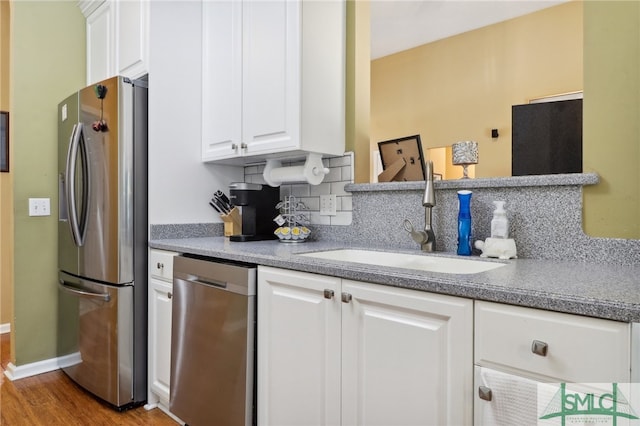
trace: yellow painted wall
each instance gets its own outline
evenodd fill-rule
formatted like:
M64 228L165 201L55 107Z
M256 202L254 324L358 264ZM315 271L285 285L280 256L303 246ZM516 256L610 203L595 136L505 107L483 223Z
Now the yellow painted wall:
M455 36L372 61L371 66L371 149L376 150L379 141L420 133L424 148L446 146L461 140L474 140L479 142L479 164L475 167L476 177L511 176L511 105L526 103L532 98L548 95L583 90L583 2L571 2L521 17ZM500 137L492 141L491 128L499 129Z
M12 196L12 174L10 169L10 173L0 173L0 324L10 324L13 316L13 285L12 281L13 263L13 218L12 207L13 203ZM9 82L10 72L9 62L10 54L9 48L10 28L10 3L6 1L0 1L0 110L10 112ZM12 163L10 158L10 168Z
M370 95L370 50L369 31L370 13L368 1L356 0L347 0L347 54L346 99L346 151L354 151L366 153L369 149ZM371 155L356 155L354 159L354 181L360 183L369 181L369 170L371 166Z
M75 1L17 1L12 3L11 60L11 96L14 191L14 295L15 364L18 366L56 357L57 289L57 129L57 106L58 102L85 84L85 21ZM28 201L30 197L51 198L51 217L28 217Z
M601 182L597 185L584 188L584 229L588 235L640 239L640 1L587 1L585 5L585 89L584 112L584 144L583 161L585 171L595 171L601 176Z

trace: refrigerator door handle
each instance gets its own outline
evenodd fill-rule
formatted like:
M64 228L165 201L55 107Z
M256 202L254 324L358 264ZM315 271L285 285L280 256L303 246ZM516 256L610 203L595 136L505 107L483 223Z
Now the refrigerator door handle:
M75 243L79 247L83 246L86 234L86 227L88 215L88 196L89 180L87 151L85 146L82 122L73 126L67 157L65 175L66 176L65 185L67 204L67 208L70 230ZM77 166L78 150L80 150L82 171L82 201L81 212L82 216L79 221L76 200L76 170Z
M95 298L101 299L105 302L110 302L110 295L107 293L97 293L85 290L78 289L78 288L67 285L65 281L61 279L59 282L59 287L63 290L72 294L84 297Z

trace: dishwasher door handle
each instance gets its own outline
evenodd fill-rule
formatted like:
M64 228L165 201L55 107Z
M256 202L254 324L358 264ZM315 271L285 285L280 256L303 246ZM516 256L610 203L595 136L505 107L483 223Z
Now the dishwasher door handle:
M227 287L227 282L220 281L207 279L203 279L199 277L195 277L185 280L185 281L197 284L199 284L216 287L217 288L226 289Z

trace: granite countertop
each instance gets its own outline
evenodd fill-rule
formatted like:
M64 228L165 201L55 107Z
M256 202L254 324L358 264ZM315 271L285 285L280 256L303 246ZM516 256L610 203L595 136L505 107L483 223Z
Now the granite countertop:
M628 322L640 322L640 267L598 264L584 262L519 259L504 261L493 259L482 260L506 263L506 266L477 274L449 274L419 271L297 256L301 253L344 248L355 248L384 251L383 247L360 246L333 242L307 242L300 244L284 244L277 241L243 242L231 242L223 237L200 238L158 239L150 241L149 245L153 248L193 254L333 276L361 281L464 297L479 300L491 301ZM392 249L395 253L421 254L419 250ZM436 256L456 256L451 253L437 253Z

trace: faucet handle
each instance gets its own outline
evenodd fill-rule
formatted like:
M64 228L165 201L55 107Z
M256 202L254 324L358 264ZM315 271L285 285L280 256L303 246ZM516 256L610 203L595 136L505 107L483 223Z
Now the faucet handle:
M404 230L410 234L412 239L418 244L422 244L427 241L427 233L424 231L416 231L412 223L409 219L405 219L403 223Z

